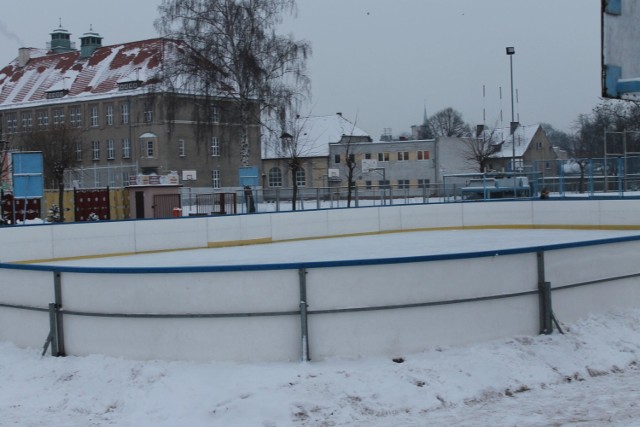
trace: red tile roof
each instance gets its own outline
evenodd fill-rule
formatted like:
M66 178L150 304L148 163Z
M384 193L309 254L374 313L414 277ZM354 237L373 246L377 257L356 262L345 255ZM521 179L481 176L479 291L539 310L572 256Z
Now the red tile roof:
M16 107L26 103L51 102L47 98L47 92L69 90L62 100L68 100L73 97L99 96L118 92L118 83L139 80L142 86L158 83L158 75L164 62L176 57L171 53L184 50L186 46L183 42L161 38L151 39L97 48L89 58L80 58L80 51L75 51L55 54L38 49L29 49L30 58L24 67L20 67L18 57L0 71L0 109Z

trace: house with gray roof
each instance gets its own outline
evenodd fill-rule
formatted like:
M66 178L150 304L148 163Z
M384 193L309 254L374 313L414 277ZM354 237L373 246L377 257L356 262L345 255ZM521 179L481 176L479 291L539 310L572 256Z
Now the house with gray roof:
M341 113L324 116L296 117L290 124L288 129L283 129L281 134L269 134L265 132L262 143L262 154L263 164L262 187L267 188L292 187L294 177L291 176L291 162L295 160L299 162L301 166L297 171L295 177L298 187L326 187L333 183L340 183L339 169L329 167L330 159L330 144L348 141L355 143L368 142L372 140L369 134L344 117Z

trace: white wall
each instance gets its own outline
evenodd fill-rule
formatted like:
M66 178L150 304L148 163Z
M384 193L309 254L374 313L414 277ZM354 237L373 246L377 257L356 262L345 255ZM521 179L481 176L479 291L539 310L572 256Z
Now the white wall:
M302 355L299 303L300 282L297 270L198 272L188 268L172 273L122 274L62 272L65 345L68 354L84 355L96 353L135 359L267 361L299 360ZM323 314L318 311L426 303L534 291L538 285L536 253L499 256L372 265L309 268L306 275L310 355L316 360L334 356L399 355L444 345L456 345L521 334L536 334L539 329L538 295L446 305ZM1 228L2 243L0 254L2 261L201 247L210 245L429 228L503 226L639 226L636 217L640 203L634 200L612 201L534 201L416 205L220 217ZM549 251L545 253L545 279L552 283L555 316L561 321L572 321L590 313L614 308L640 305L638 278L608 280L611 276L637 274L639 241ZM0 268L0 303L46 308L54 300L52 272ZM49 332L49 313L0 307L0 339L22 346L41 347ZM179 318L92 317L69 314L74 311L98 314L229 314L285 311L292 314L275 316ZM561 286L598 280L603 282L560 291Z
M516 227L595 227L620 226L640 228L636 213L640 211L640 200L600 200L548 201L529 200L525 201L506 201L366 207L362 208L288 212L214 217L199 217L172 219L91 223L56 224L0 228L0 234L3 244L0 248L0 262L10 262L59 258L197 248L220 245L246 244L260 242L406 230L471 227L511 226Z
M48 305L54 301L53 273L48 271L36 271L0 269L0 303L14 305L48 309ZM0 340L12 342L19 346L26 347L42 347L49 334L49 312L44 312L0 307Z

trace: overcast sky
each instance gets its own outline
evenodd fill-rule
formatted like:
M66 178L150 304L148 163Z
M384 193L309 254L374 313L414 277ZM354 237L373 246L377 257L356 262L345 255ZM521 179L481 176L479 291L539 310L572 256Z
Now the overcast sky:
M600 98L600 0L298 0L298 16L287 21L281 30L312 43L313 53L309 66L313 87L312 105L303 114L323 115L341 112L377 139L385 128L391 128L395 136L410 129L411 124L421 124L425 106L429 115L447 107L458 109L469 124L500 124L500 110L506 126L511 118L509 59L505 52L506 46L515 46L516 52L513 61L514 85L518 93L516 115L525 124L547 122L560 129L570 130L578 114L589 113ZM70 31L75 42L91 26L104 37L104 45L157 37L153 24L160 0L113 0L88 4L85 0L26 0L4 8L0 20L0 33L4 39L0 47L0 62L7 63L16 57L19 46L44 47L62 17L62 26ZM498 96L502 86L502 101Z

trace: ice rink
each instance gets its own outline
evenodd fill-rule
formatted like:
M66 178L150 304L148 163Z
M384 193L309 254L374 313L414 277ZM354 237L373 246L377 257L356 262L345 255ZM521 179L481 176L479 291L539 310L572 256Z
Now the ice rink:
M151 267L208 266L270 264L388 258L450 254L511 249L535 246L559 244L640 235L640 231L534 229L521 230L503 229L484 229L480 230L461 230L402 232L360 236L328 238L228 247L171 251L157 253L125 255L51 262L46 264L71 266L116 267Z

